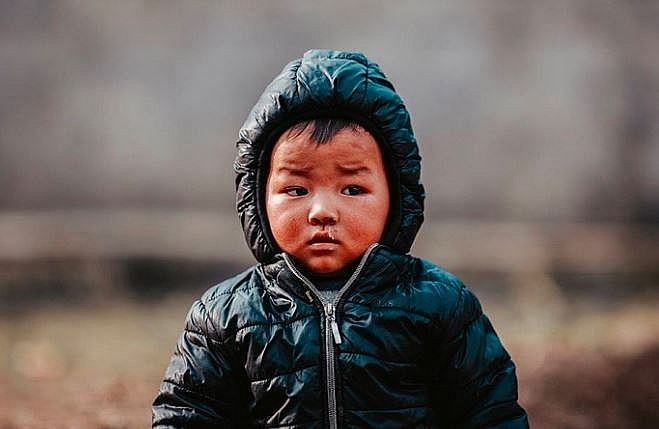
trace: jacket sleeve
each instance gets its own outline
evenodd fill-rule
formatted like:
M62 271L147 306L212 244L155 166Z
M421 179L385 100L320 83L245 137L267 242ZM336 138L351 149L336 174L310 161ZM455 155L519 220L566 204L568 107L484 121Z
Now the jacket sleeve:
M494 428L499 429L528 428L528 420L525 410L518 404L517 381L514 363L503 346L475 296L461 284L455 307L451 317L437 331L443 347L439 347L433 379L433 390L436 410L439 417L448 423L448 427L463 428Z
M247 426L244 421L246 414L246 378L241 368L236 363L236 349L229 340L221 340L212 324L205 306L201 301L197 301L192 307L187 317L185 330L180 337L152 407L152 427L160 429L169 428L238 428Z

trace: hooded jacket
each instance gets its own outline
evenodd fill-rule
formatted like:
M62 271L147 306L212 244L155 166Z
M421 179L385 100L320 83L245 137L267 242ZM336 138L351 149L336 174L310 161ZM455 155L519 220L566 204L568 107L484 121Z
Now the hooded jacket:
M281 428L428 428L449 427L472 428L528 428L526 414L517 402L517 384L514 365L473 294L458 279L437 266L407 253L423 220L423 188L420 182L420 158L406 107L378 66L359 53L315 50L288 64L266 89L241 128L235 164L237 209L248 244L259 264L209 289L192 307L152 409L154 428L237 428L258 427ZM364 126L378 142L385 158L392 202L388 221L381 242L370 247L335 298L324 297L288 256L279 250L270 232L264 208L264 188L272 146L282 132L298 121L323 117L347 118Z

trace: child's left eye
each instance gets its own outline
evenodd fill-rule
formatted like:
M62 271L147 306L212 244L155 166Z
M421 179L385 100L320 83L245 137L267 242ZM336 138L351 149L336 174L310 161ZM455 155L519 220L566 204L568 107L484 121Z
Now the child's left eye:
M345 195L349 195L352 196L361 194L363 192L362 188L354 185L350 185L342 189L341 193Z

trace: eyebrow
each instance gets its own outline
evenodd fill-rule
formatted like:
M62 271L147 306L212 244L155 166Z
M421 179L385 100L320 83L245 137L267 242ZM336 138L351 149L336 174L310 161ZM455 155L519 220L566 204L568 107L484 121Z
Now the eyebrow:
M370 172L371 170L369 167L361 165L352 167L353 166L339 166L341 165L337 166L337 167L340 172L344 174L351 175L357 175Z
M308 176L308 171L309 173L310 168L304 168L296 167L284 166L276 169L277 174L278 173L283 173L288 174L294 176L299 176L304 177Z

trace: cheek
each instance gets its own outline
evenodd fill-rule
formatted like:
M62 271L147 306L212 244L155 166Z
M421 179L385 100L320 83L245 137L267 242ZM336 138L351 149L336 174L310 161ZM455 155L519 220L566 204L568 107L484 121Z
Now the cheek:
M272 198L268 200L266 208L268 220L272 234L278 244L283 250L287 250L287 244L291 243L295 237L299 235L300 229L300 215L299 210L295 210L290 204L283 204L276 198Z
M301 207L288 201L283 198L273 197L266 202L266 213L270 221L286 222L290 218L299 218L301 215Z
M382 199L374 199L367 202L358 210L354 209L346 212L350 218L350 223L354 232L355 237L359 237L360 241L368 241L375 242L379 240L385 227L388 214L388 204L383 204Z

